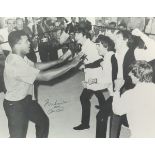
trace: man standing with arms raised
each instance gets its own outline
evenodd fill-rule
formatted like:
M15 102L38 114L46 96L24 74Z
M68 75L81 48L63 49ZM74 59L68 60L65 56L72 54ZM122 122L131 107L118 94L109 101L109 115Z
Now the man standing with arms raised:
M76 66L80 62L77 60L75 60L65 66L59 68L46 71L42 71L59 63L64 60L53 61L55 62L41 63L34 63L24 56L29 53L30 47L30 43L24 31L14 31L9 34L8 40L10 45L12 49L12 54L9 54L5 62L4 76L4 80L6 88L6 92L4 102L3 104L6 115L8 119L8 126L11 139L12 138L22 138L26 137L28 125L29 120L35 123L36 131L36 138L43 138L48 137L49 129L49 120L45 113L39 104L33 101L35 99L34 94L34 86L33 84L35 80L43 81L47 81L55 78L65 73L72 68Z

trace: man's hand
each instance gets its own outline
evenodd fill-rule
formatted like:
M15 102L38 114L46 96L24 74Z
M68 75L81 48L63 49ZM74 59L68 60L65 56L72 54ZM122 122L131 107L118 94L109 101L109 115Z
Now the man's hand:
M79 56L81 60L85 60L87 56L87 55L82 52L81 52L79 53L78 54L78 58Z
M76 67L80 62L80 60L78 56L77 57L76 56L70 64L72 68Z
M141 36L142 32L138 29L137 28L132 31L132 35L139 36Z
M83 63L79 68L79 70L84 70L85 69L85 65Z
M86 81L82 81L82 84L83 88L87 88L87 82Z
M114 90L117 91L119 91L124 84L124 80L122 79L116 79L115 82L115 86Z

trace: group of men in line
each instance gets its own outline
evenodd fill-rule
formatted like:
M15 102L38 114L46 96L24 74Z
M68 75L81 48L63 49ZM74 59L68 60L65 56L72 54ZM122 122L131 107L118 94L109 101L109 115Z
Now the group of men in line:
M126 30L118 31L114 40L106 35L99 35L94 44L90 39L88 33L80 29L75 37L77 41L82 44L82 51L86 56L84 60L84 65L81 67L84 69L85 77L85 81L82 82L84 88L80 98L82 109L82 113L81 124L75 127L74 126L74 130L82 130L90 128L89 124L90 120L90 99L94 93L97 98L99 103L96 107L99 111L96 117L96 138L105 138L107 130L107 120L110 115L110 138L115 138L120 136L121 125L123 124L131 129L131 137L155 137L153 118L154 114L155 103L155 99L153 91L155 89L154 80L154 76L155 42L150 38L138 29L135 29L131 32ZM109 97L106 101L104 95L103 90L108 90L109 94Z

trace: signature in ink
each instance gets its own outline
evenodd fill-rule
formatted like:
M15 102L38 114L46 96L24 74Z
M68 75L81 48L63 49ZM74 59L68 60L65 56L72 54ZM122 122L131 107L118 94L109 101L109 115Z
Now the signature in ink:
M44 104L44 108L45 107L48 114L51 114L55 112L59 112L64 111L64 104L67 104L69 102L64 100L62 101L57 101L57 100L53 102L52 102L48 99L46 99Z

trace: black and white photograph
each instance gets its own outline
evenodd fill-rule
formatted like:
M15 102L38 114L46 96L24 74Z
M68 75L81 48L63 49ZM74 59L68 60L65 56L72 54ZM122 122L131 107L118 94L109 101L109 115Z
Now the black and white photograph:
M137 154L146 155L154 154L155 134L155 126L154 122L155 114L155 83L155 24L154 1L150 0L148 1L132 0L128 1L120 0L102 0L88 1L80 0L76 1L66 0L28 0L24 1L18 0L2 0L0 10L0 147L1 145L0 154L23 155L33 154L42 155L98 155L102 154L115 155Z
M22 17L0 17L0 138L155 138L155 124L154 120L155 116L155 19L154 17Z

